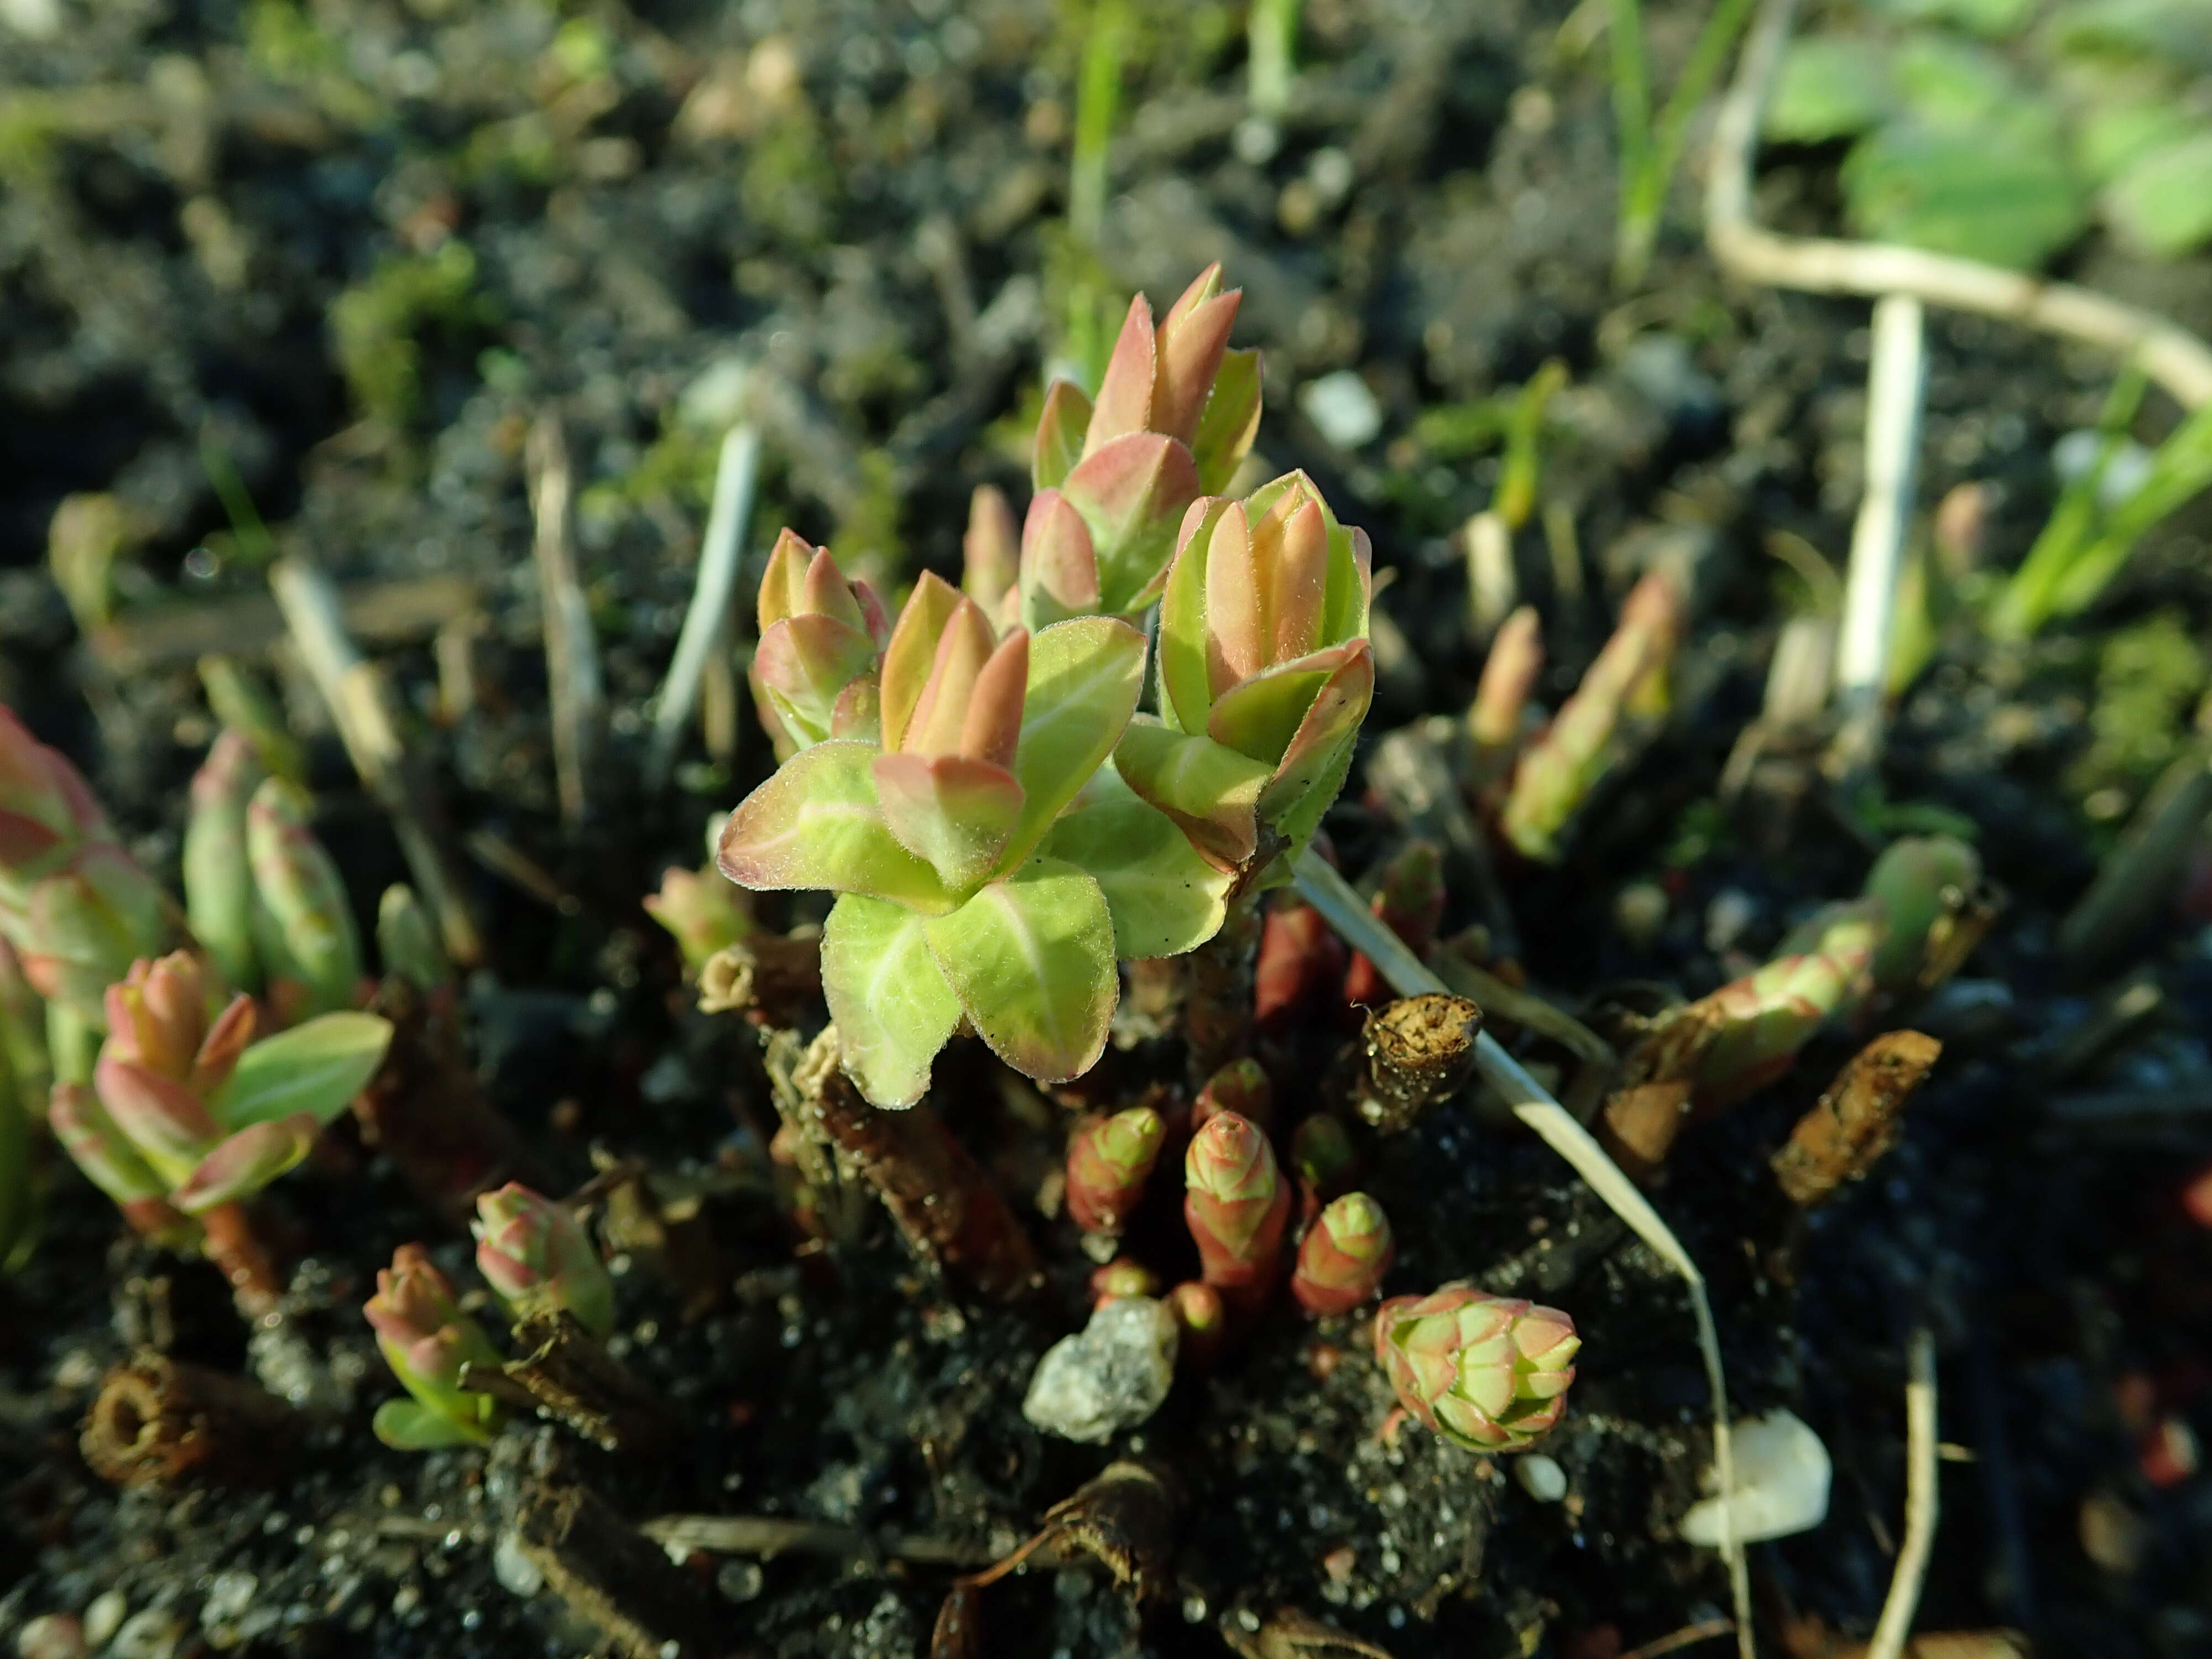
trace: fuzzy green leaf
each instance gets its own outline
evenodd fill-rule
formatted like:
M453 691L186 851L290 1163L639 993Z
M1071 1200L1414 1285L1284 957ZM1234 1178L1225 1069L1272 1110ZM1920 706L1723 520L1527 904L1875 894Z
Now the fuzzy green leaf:
M1270 766L1205 736L1181 734L1146 716L1138 716L1125 731L1115 752L1115 769L1129 789L1174 823L1204 860L1224 870L1235 869L1250 857L1257 842L1257 805L1272 773Z
M958 910L926 923L930 949L969 1020L994 1052L1018 1070L1042 1083L1067 1080L1088 1070L1102 1054L1118 991L1114 930L1100 883L1071 864L1038 857L1012 876L987 885Z
M1261 411L1262 381L1261 353L1256 349L1226 350L1191 444L1200 494L1213 495L1225 490L1255 438Z
M230 1132L303 1114L325 1126L335 1119L376 1073L392 1039L391 1024L380 1016L356 1011L324 1014L246 1048L231 1075L208 1103L216 1120Z
M872 1103L884 1107L910 1106L927 1088L932 1061L958 1024L961 1006L933 955L922 917L897 904L848 893L840 898L830 915L822 939L821 963L825 1000L839 1031L843 1060Z
M1139 631L1116 619L1094 617L1072 619L1040 630L1032 637L1028 684L1013 773L1024 793L1023 808L997 866L1001 872L1016 869L1042 840L1054 820L1106 761L1133 712L1142 689L1145 641Z
M2022 270L2033 269L2077 236L2087 223L2087 204L2081 185L2053 140L1989 130L1939 131L1908 122L1881 128L1856 144L1842 170L1849 219L1860 234Z
M952 903L930 865L902 847L885 823L872 778L875 746L854 740L832 739L801 751L742 801L725 827L717 860L722 872L738 884L756 889L826 889L893 900L919 910L942 911Z
M956 893L971 889L990 873L1018 816L1023 797L1020 787L1006 769L987 760L956 755L933 757L902 751L878 757L872 768L886 824L902 847L929 862L948 890Z
M1179 955L1211 939L1221 925L1233 874L1210 866L1170 817L1133 794L1109 772L1101 775L1102 785L1060 817L1044 845L1047 856L1079 867L1097 882L1104 897L1113 928L1115 952L1123 959Z

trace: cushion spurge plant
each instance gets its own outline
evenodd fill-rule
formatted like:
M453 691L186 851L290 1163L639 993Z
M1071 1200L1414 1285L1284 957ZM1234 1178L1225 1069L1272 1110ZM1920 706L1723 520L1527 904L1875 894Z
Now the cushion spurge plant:
M1368 690L1365 540L1338 526L1303 477L1278 481L1244 503L1200 499L1226 484L1257 429L1258 358L1225 347L1237 300L1208 270L1155 327L1141 298L1133 306L1095 402L1066 382L1049 391L1037 435L1032 501L1008 589L1006 526L987 497L965 595L933 574L921 578L887 634L872 594L787 530L763 577L755 681L785 764L730 815L717 859L730 878L752 889L825 888L839 894L821 941L823 988L848 1070L878 1105L909 1105L926 1091L933 1055L964 1024L1012 1066L1042 1082L1079 1076L1102 1052L1118 993L1116 962L1191 951L1218 930L1234 876L1258 843L1261 816L1295 840L1308 833L1340 782ZM1164 738L1204 739L1185 757L1146 748L1135 771L1113 765L1146 684L1146 636L1131 622L1167 587L1164 634L1197 655L1200 678L1163 671ZM1218 546L1223 569L1208 586L1204 561ZM1190 592L1178 605L1171 563Z

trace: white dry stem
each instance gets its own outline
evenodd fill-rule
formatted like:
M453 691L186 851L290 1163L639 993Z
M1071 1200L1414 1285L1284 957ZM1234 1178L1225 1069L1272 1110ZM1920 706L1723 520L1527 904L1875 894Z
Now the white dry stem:
M346 628L338 590L321 568L295 558L283 558L270 566L269 582L295 647L328 708L357 775L390 817L417 891L436 920L445 951L456 963L471 967L483 959L482 938L440 836L441 814L403 745L388 688L378 666L362 656Z
M713 651L729 641L729 623L746 528L756 493L762 443L757 428L740 423L726 432L720 447L711 505L696 568L695 586L672 662L659 694L647 771L648 785L657 787L665 781Z
M1736 1486L1726 1385L1717 1330L1702 1274L1673 1231L1589 1132L1486 1031L1477 1037L1476 1066L1486 1083L1510 1105L1516 1116L1562 1157L1641 1239L1683 1279L1687 1287L1711 1397L1715 1466L1721 1492L1734 1492ZM1447 991L1448 988L1373 913L1340 874L1310 848L1300 854L1293 869L1299 894L1354 948L1366 954L1401 997ZM1733 1532L1733 1516L1723 1506L1721 1550L1729 1569L1739 1650L1743 1659L1755 1659L1747 1561Z
M565 435L556 416L543 415L532 428L526 445L530 501L535 522L533 549L539 581L557 789L563 820L573 828L584 821L592 808L592 786L605 722L605 698L598 647L577 568L572 529L573 477Z
M1934 1339L1928 1328L1916 1329L1909 1350L1909 1370L1905 1395L1907 1425L1907 1493L1904 1537L1883 1607L1866 1653L1866 1659L1902 1659L1929 1562L1938 1516L1937 1390Z
M1850 775L1874 763L1881 746L1897 594L1915 489L1926 360L1923 306L1909 295L1884 295L1875 307L1864 452L1865 488L1851 542L1836 672L1836 686L1841 723L1832 757L1838 770Z
M1756 224L1752 214L1752 176L1759 125L1793 26L1797 0L1766 0L1716 123L1706 204L1706 234L1715 259L1729 272L1748 281L1816 293L1912 296L1928 303L1983 314L2103 347L2136 361L2185 408L2212 403L2212 346L2165 318L2081 287L1904 246L1778 235Z

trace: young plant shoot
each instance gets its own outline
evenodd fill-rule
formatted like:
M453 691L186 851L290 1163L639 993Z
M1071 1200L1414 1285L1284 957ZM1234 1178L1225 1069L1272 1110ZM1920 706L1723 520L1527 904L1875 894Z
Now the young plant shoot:
M1079 1076L1099 1058L1118 993L1117 960L1181 954L1212 938L1264 823L1295 848L1340 788L1373 681L1364 636L1368 582L1365 538L1338 526L1309 482L1293 475L1241 503L1200 498L1225 483L1250 444L1259 412L1257 356L1225 348L1238 296L1221 289L1218 267L1201 275L1155 329L1148 304L1135 301L1095 402L1064 381L1048 393L1036 441L1036 485L1007 589L1005 526L984 500L965 593L925 574L888 630L872 596L787 531L763 581L755 679L788 757L729 817L719 849L723 873L750 889L826 888L839 894L821 940L822 981L847 1070L877 1105L906 1106L923 1095L936 1052L964 1024L1013 1067L1043 1083ZM1161 700L1171 718L1133 726L1147 653L1139 619L1165 588Z

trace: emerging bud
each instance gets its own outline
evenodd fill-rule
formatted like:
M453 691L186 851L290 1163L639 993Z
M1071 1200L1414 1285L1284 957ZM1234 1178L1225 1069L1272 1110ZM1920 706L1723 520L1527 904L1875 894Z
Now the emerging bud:
M1855 905L1836 907L1810 950L1778 958L1684 1009L1676 1018L1702 1024L1710 1033L1692 1073L1700 1101L1722 1105L1740 1098L1784 1073L1796 1054L1831 1017L1856 1006L1863 996L1880 924Z
M884 640L884 616L880 604L866 583L847 581L827 549L814 549L787 528L779 537L761 585L757 614L760 635L752 665L756 689L763 700L763 720L770 714L799 750L838 735L856 734L873 699L866 684L874 679Z
M425 996L453 986L454 972L446 955L434 922L409 885L396 883L386 889L380 900L376 932L379 955L386 975L396 976Z
M1342 782L1356 732L1371 702L1375 668L1366 636L1371 560L1364 532L1340 526L1310 478L1295 472L1269 483L1244 501L1200 499L1186 514L1159 613L1159 721L1133 723L1116 751L1117 768L1133 789L1167 815L1217 867L1237 868L1253 855L1262 825L1284 836L1285 861L1303 848Z
M643 899L643 908L676 939L686 970L695 977L707 961L718 952L745 939L754 931L744 891L711 866L696 872L672 866L665 872L659 891Z
M194 937L205 947L228 983L250 991L260 984L260 969L253 939L254 882L248 851L247 816L249 802L265 773L246 738L228 727L221 732L191 781L182 863L187 917Z
M1095 1269L1089 1280L1096 1307L1115 1300L1137 1297L1156 1297L1161 1289L1158 1276L1140 1262L1127 1257L1119 1257Z
M387 1364L413 1399L410 1402L388 1401L376 1414L374 1431L386 1443L404 1450L489 1440L504 1413L490 1396L465 1391L460 1385L465 1366L495 1367L499 1356L479 1327L459 1309L452 1286L417 1243L400 1246L390 1267L378 1272L378 1293L363 1307Z
M1568 1315L1522 1300L1488 1296L1465 1284L1455 1284L1426 1296L1395 1297L1382 1304L1375 1322L1376 1352L1401 1404L1427 1425L1469 1450L1495 1452L1523 1450L1558 1422L1575 1373L1572 1360L1581 1344Z
M1240 295L1221 290L1218 265L1200 275L1155 329L1150 306L1141 295L1134 298L1103 375L1095 406L1066 381L1050 387L1036 434L1033 475L1036 494L1023 528L1019 578L1023 619L1033 629L1079 614L1133 614L1157 596L1184 511L1202 492L1225 488L1256 433L1261 390L1257 354L1225 349Z
M1877 859L1866 880L1863 895L1879 910L1883 931L1872 958L1871 971L1875 988L1891 997L1928 989L1955 970L1993 919L1993 906L1977 899L1983 884L1980 860L1972 847L1953 836L1907 836L1893 842Z
M258 898L258 944L270 981L270 996L289 1024L313 1014L353 1006L358 1000L363 972L361 946L349 896L336 866L309 826L310 802L303 791L273 776L256 788L247 811L247 843Z
M1467 720L1468 735L1474 754L1480 786L1502 773L1506 759L1519 744L1524 715L1544 660L1540 619L1533 606L1522 605L1508 617L1493 638Z
M1310 1315L1323 1316L1344 1313L1374 1296L1395 1257L1395 1243L1389 1224L1380 1206L1364 1194L1354 1192L1340 1197L1324 1208L1302 1241L1291 1282L1292 1293Z
M1505 836L1525 856L1549 862L1560 857L1559 836L1576 810L1630 746L1630 732L1655 721L1664 711L1667 672L1680 629L1680 603L1667 579L1655 572L1644 577L1625 601L1619 625L1571 697L1524 754L1516 769L1500 820Z
M1165 1127L1159 1113L1149 1106L1137 1106L1110 1116L1094 1116L1079 1124L1070 1138L1066 1163L1067 1199L1070 1215L1086 1232L1120 1233L1139 1200L1164 1139Z
M970 513L963 539L963 592L1001 626L1009 622L1008 605L1014 603L1019 569L1020 531L1004 493L993 484L978 485L971 498Z
M1168 1295L1165 1304L1180 1328L1179 1354L1183 1362L1200 1370L1208 1370L1218 1358L1227 1337L1227 1312L1221 1293L1210 1284L1188 1280L1176 1286Z
M1254 1024L1262 1026L1280 1024L1315 1012L1323 998L1342 984L1346 955L1341 939L1316 910L1300 901L1270 907L1264 920L1255 980Z
M1274 1103L1273 1085L1265 1069L1256 1060L1246 1056L1221 1067L1206 1083L1192 1109L1191 1127L1195 1131L1224 1110L1242 1116L1266 1133L1274 1126Z
M122 848L82 777L58 752L37 742L10 711L0 706L0 934L15 948L26 979L48 1001L60 1002L96 1028L105 988L126 972L132 958L159 950L171 931L170 911L164 896Z
M499 1190L477 1197L479 1218L474 1224L478 1269L520 1319L566 1310L592 1334L605 1338L614 1324L613 1289L607 1271L581 1225L568 1210L513 1182Z
M1213 1117L1193 1138L1186 1156L1185 1219L1200 1251L1202 1279L1229 1299L1251 1307L1265 1298L1277 1265L1291 1198L1266 1135L1245 1118L1224 1111Z

